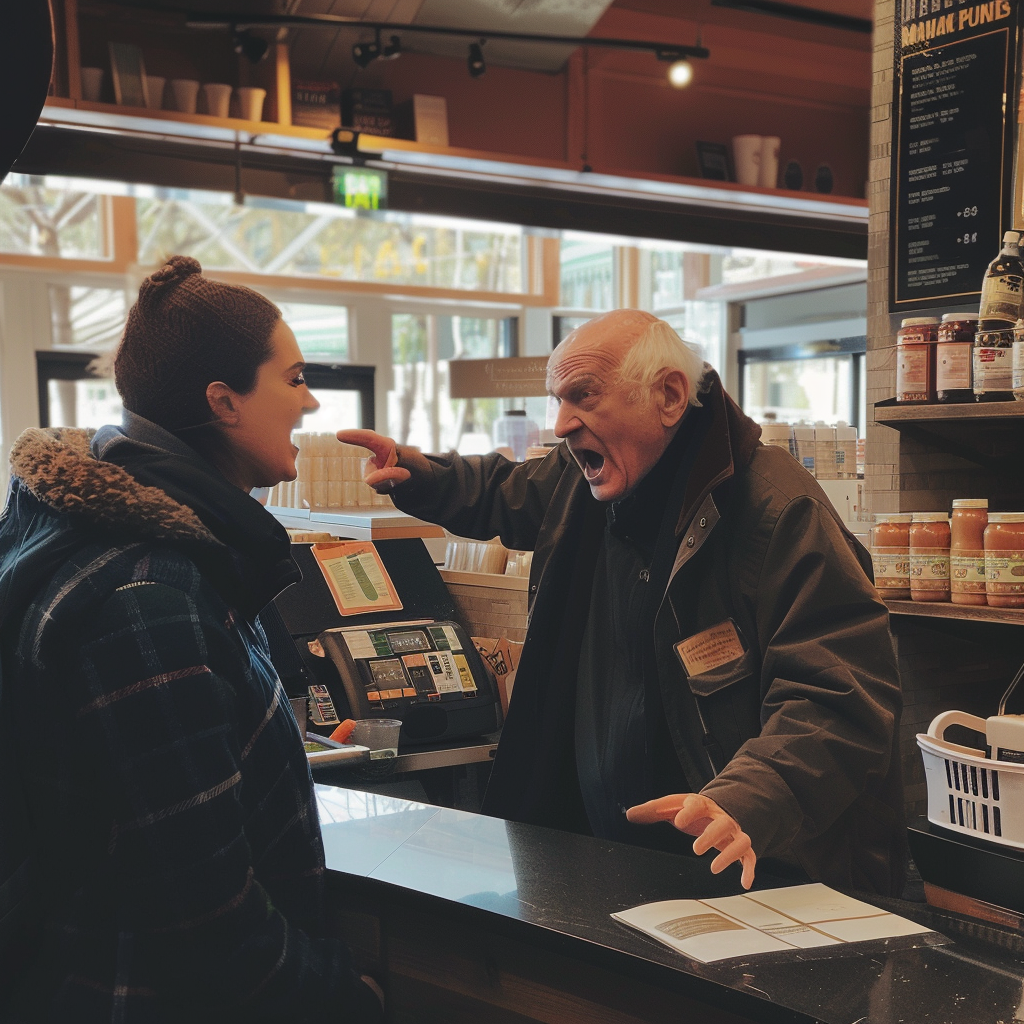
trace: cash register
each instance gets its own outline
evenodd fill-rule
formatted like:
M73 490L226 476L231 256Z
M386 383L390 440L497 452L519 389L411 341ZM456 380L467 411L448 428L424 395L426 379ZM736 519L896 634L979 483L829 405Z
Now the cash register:
M312 544L293 544L292 553L302 572L302 581L285 590L262 618L274 660L289 696L309 695L309 731L327 736L343 718L386 718L402 720L401 744L435 743L494 733L501 725L501 706L494 678L486 669L423 542L418 538L378 540L373 546L388 583L392 585L401 607L345 615ZM378 587L357 564L349 583L375 596Z

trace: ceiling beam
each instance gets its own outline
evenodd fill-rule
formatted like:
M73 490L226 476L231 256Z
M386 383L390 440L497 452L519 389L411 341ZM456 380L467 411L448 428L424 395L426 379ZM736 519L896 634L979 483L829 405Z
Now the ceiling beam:
M865 19L773 0L710 0L711 6L776 17L824 27L834 28L866 34L873 33L873 22L869 19Z

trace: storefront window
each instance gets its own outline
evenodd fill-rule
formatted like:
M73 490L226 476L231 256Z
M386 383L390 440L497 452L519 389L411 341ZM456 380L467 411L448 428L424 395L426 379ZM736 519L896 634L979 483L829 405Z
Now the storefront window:
M48 290L49 296L52 342L55 348L78 348L99 352L110 350L117 345L123 332L127 311L127 303L124 290L119 288L87 287L51 284Z
M851 404L860 398L854 391L855 359L863 357L847 355L827 357L747 362L744 367L743 388L743 406L746 413L756 420L774 419L780 422L817 421L833 424L839 421L857 422L859 418Z
M107 259L104 225L105 197L93 193L44 187L29 176L11 174L0 187L0 252L20 255L69 259Z
M614 246L603 237L566 232L561 238L561 286L560 303L564 309L603 311L612 309L616 306L614 259Z
M106 424L117 424L121 422L122 410L121 399L111 378L97 378L75 380L48 380L47 385L49 401L50 426L69 426L95 429Z
M400 313L392 316L392 347L394 386L388 397L388 423L392 434L399 443L415 445L426 451L458 450L466 455L490 450L493 424L508 403L498 399L450 399L448 362L461 358L488 358L514 354L513 321L504 319L408 314Z
M346 306L336 305L288 302L278 302L283 319L294 332L301 351L308 361L313 361L318 357L328 358L332 361L345 362L349 357L348 324L348 310Z
M195 192L168 197L137 200L139 263L156 266L172 252L195 256L206 268L298 277L326 277L351 282L372 282L442 288L515 293L523 290L521 227L389 212L362 216L350 210L319 204L261 204L258 200L238 207L229 196Z
M685 301L684 282L684 254L682 250L654 250L649 252L651 284L651 308L653 312L679 306Z

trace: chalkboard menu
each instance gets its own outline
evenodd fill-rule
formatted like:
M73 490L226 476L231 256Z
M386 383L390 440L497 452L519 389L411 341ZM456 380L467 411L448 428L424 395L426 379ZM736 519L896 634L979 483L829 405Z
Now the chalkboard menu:
M897 0L891 220L891 309L895 311L977 302L985 269L999 250L1003 231L1013 226L1012 193L1013 131L1016 115L1017 36L1021 0L996 0L982 4L955 0Z

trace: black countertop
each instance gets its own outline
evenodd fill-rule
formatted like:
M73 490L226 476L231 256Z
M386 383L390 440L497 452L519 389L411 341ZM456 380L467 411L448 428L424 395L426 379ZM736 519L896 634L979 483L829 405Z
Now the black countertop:
M732 960L706 965L688 959L612 919L609 914L652 901L728 895L740 892L737 870L714 877L707 868L711 858L692 859L369 793L318 785L317 792L328 869L480 912L540 943L554 943L596 963L608 963L690 993L695 998L773 1021L819 1021L825 1024L1007 1024L1024 1019L1024 942L1014 933L919 904L869 897L868 901L937 930L951 941L909 947L907 938ZM788 884L760 873L755 887Z

